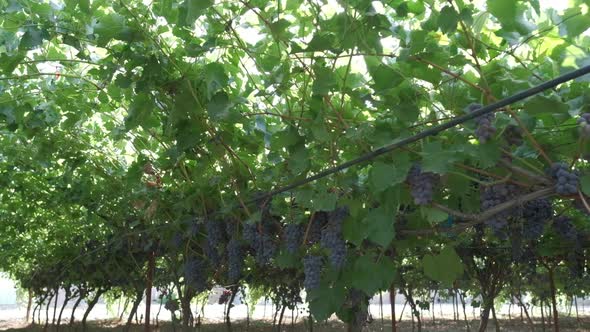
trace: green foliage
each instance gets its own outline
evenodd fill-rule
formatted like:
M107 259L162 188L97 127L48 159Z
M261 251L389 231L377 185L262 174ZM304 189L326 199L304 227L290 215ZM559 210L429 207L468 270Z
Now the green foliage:
M399 149L262 200L255 198L429 129L464 113L470 103L488 104L588 63L588 1L574 1L565 11L542 7L539 1L331 1L250 1L164 0L148 5L142 1L78 1L48 2L13 0L0 2L0 234L0 268L38 296L55 287L85 289L89 294L108 289L111 301L121 295L132 299L144 286L149 258L156 254L155 286L173 296L171 285L181 289L180 303L207 297L185 283L185 263L203 257L206 289L214 285L247 286L250 305L269 293L288 307L305 300L317 320L349 312L348 294L354 288L369 296L395 285L423 290L457 285L478 295L476 272L501 261L512 283L531 272L507 253L518 230L529 229L521 213L509 214L504 234L493 231L488 220L476 219L483 212L485 188L503 183L519 187L518 198L554 187L554 179L545 174L552 162L561 161L579 172L579 189L584 195L559 196L552 192L541 195L550 200L551 214L568 216L581 240L587 239L590 228L584 202L590 201L589 144L578 132L577 118L589 111L589 77L578 78L494 113L489 124L495 130L484 144L477 138L481 121L468 121ZM534 253L532 263L551 262L561 280L573 266L559 233L548 220L539 237L522 244ZM334 250L309 234L315 220L337 212L343 207L340 226L321 225L319 232L337 229L345 263L338 268L330 264ZM320 287L299 298L305 276L302 262L305 255L319 255L326 264L320 272ZM234 236L243 252L239 281L229 280L228 239ZM413 164L435 174L436 182L415 189L408 179ZM261 263L256 248L243 234L252 222L272 257ZM285 251L285 228L298 223L306 231L294 251ZM223 225L221 239L210 248L211 230L203 230L208 219ZM575 278L577 292L587 291L587 270ZM417 204L416 193L430 196L426 204ZM570 292L569 283L560 281L559 292ZM524 289L541 296L541 286ZM583 242L576 250L588 255ZM511 138L508 125L518 128Z

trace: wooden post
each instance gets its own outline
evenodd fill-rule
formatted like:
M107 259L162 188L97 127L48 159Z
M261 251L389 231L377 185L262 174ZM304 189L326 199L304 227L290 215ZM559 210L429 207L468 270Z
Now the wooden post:
M556 297L556 292L554 278L553 268L548 265L546 265L548 269L549 273L550 285L552 304L553 310L554 330L555 332L559 332L559 328L558 315Z
M152 293L153 277L155 265L155 256L154 252L151 252L148 262L147 280L146 289L146 300L145 323L145 332L150 332L151 328L150 321L151 306L152 296L151 298Z
M28 301L26 315L26 321L28 324L30 317L31 310L32 304L33 294L31 289L28 289Z
M393 282L390 286L389 290L390 296L391 315L392 327L392 332L396 332L397 331L396 324L395 302L395 290Z

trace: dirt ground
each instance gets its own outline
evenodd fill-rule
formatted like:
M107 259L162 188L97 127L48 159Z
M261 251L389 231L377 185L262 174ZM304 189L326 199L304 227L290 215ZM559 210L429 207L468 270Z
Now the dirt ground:
M464 321L440 320L435 324L431 321L426 321L422 327L422 331L429 332L469 331ZM251 322L248 326L244 321L232 323L232 332L242 331L259 332L275 332L279 330L269 322L257 321ZM560 321L560 332L573 332L590 331L590 316L578 321L574 318L563 317ZM18 332L56 331L55 327L50 327L46 330L41 326L26 326L22 322L14 321L0 321L0 330ZM123 331L123 326L114 321L94 321L89 323L89 332L100 332ZM500 331L531 331L531 327L518 320L499 320ZM323 323L314 323L313 332L326 332L345 331L346 327L338 321L331 321ZM379 331L391 331L391 321L385 320L382 325L381 320L376 320L366 326L363 330L368 332ZM222 323L202 324L192 331L212 332L217 331L227 331L227 327ZM289 324L281 328L280 332L299 332L310 331L309 326L304 323L300 323L293 325ZM152 329L153 331L172 332L181 331L177 326L168 323ZM403 321L397 324L398 331L413 331L411 321ZM546 324L544 330L541 320L536 320L534 331L553 331L552 327ZM81 331L79 324L72 327L61 327L59 331ZM479 322L474 320L469 322L472 331L476 329ZM131 331L144 331L144 326L135 325ZM494 322L490 321L487 331L495 331ZM416 325L414 331L418 331Z

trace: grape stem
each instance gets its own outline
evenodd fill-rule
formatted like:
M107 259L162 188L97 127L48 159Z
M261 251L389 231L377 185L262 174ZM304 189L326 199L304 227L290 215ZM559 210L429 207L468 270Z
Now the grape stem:
M516 166L512 164L508 161L504 159L500 159L500 163L508 169L513 172L524 176L536 182L545 184L549 185L553 183L551 180L544 176L540 176L520 167Z
M590 206L586 200L582 191L578 189L578 193L582 203L587 211L589 214L590 212Z

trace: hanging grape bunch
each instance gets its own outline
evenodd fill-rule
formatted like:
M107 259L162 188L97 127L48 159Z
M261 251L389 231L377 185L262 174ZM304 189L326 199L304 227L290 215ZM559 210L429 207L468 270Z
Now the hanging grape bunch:
M522 145L523 141L523 133L522 129L518 126L514 125L508 125L504 131L502 136L503 136L506 141L509 145L519 146Z
M492 124L495 118L495 114L492 112L479 116L475 119L476 127L475 134L478 139L480 143L485 143L493 137L496 132L496 128ZM483 107L481 104L472 103L466 107L466 111L469 113L473 112Z
M236 283L241 276L242 269L244 257L243 249L241 244L238 238L233 236L228 243L227 248L228 275L229 283Z
M330 213L328 224L321 232L321 243L322 247L329 250L329 258L333 267L337 268L341 268L344 266L346 259L346 244L342 234L342 224L348 213L348 209L344 207L339 207Z
M554 219L553 224L553 228L559 236L567 241L572 242L576 242L578 239L577 235L577 231L573 223L572 224L572 219L566 216L559 216Z
M520 190L515 185L502 183L484 187L483 188L480 199L481 203L481 210L485 211L514 198L518 196ZM513 208L499 213L488 219L485 222L494 232L498 236L505 237L504 230L508 223L508 218L516 212L517 210Z
M210 219L205 222L205 227L207 235L206 241L203 248L205 254L213 266L214 265L219 265L221 262L221 256L219 253L219 249L224 241L224 231L222 223Z
M585 113L581 115L580 116L577 121L579 125L579 131L581 136L586 139L590 138L590 113Z
M433 191L439 179L439 175L429 172L422 172L420 164L414 164L411 168L406 179L406 180L410 186L411 194L414 199L415 204L422 205L426 205L432 202L433 195Z
M176 232L172 237L170 240L170 247L177 250L182 248L184 244L184 241L183 234L179 232Z
M277 246L274 240L274 234L276 234L276 230L272 220L270 219L266 219L261 223L260 232L255 224L253 229L251 226L245 229L245 237L251 244L257 264L262 265L268 264L273 256L274 257L277 251Z
M193 288L198 292L202 292L207 289L207 282L206 275L207 277L206 265L204 261L198 257L194 256L190 256L186 261L184 267L184 276L186 285Z
M550 200L546 199L538 199L525 203L523 209L523 217L524 221L523 234L524 238L530 240L536 240L540 238L543 233L544 227L546 223L553 215L553 208Z
M579 181L577 172L569 170L569 168L565 163L561 162L557 162L552 164L548 172L551 177L557 182L556 187L556 192L561 195L575 195L578 191L578 183Z
M321 239L321 234L322 230L328 222L328 212L322 211L316 211L310 221L311 225L309 225L309 229L306 240L307 244L313 244L318 243Z
M304 233L304 230L301 224L287 224L283 230L284 234L283 234L287 252L292 253L290 254L295 254L299 248L301 244Z
M304 288L308 291L318 288L320 285L321 276L321 272L323 265L322 257L315 255L308 255L303 258L304 274Z

